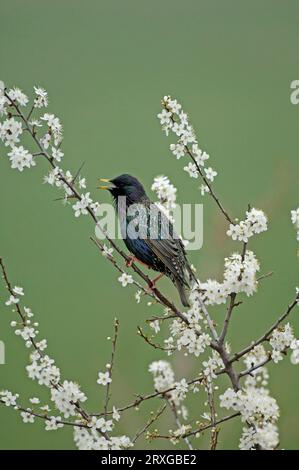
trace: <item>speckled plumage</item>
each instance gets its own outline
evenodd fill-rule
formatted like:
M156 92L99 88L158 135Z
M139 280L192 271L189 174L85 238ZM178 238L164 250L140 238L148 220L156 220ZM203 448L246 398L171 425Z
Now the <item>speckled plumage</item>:
M150 200L147 196L143 187L137 179L129 175L124 174L111 180L112 186L109 190L113 197L118 211L121 227L123 227L124 241L129 251L139 260L155 271L166 274L177 287L183 306L189 306L185 290L189 285L190 279L195 279L186 257L186 253L183 245L181 241L174 231L172 224L164 213L155 205ZM130 212L136 204L145 209L144 216L139 218L139 230L146 236L136 237L136 232L134 227L130 227L130 223L134 217ZM155 237L151 237L150 226L150 220L156 222L158 229ZM149 216L150 211L151 207L151 220ZM125 195L125 200L120 197Z

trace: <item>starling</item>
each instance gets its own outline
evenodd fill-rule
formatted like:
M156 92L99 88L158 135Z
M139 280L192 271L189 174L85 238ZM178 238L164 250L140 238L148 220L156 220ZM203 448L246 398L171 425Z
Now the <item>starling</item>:
M152 203L146 194L144 189L140 182L134 177L127 174L123 174L113 179L100 179L101 182L109 183L109 186L100 186L100 189L104 189L109 190L113 198L120 222L122 232L122 236L127 247L132 255L131 258L132 262L136 260L150 268L160 273L152 282L153 284L164 275L170 278L177 288L183 305L189 308L189 304L186 295L186 289L190 288L190 281L195 280L195 277L187 260L184 246L180 238L176 234L172 224L164 212L159 209L158 206ZM136 208L132 212L132 207L138 208L139 214L136 219ZM132 228L132 221L135 216L135 224ZM151 230L154 226L157 230Z

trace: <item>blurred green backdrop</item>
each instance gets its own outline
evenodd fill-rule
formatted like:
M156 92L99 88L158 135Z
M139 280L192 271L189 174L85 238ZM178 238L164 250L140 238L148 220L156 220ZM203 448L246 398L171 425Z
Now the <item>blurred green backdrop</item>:
M182 102L196 128L200 143L211 155L211 165L219 172L215 185L225 205L236 216L242 216L248 203L264 209L270 218L270 231L255 238L251 244L261 262L263 273L274 270L274 276L264 281L258 293L235 312L229 337L234 349L259 336L292 297L298 280L298 264L295 232L290 222L290 210L298 205L298 132L299 108L290 104L290 81L299 79L298 56L298 1L185 0L68 1L0 0L0 78L9 86L18 85L28 93L35 84L45 87L50 95L50 110L61 117L65 131L63 149L66 155L64 165L74 171L85 161L84 174L94 197L109 202L109 195L95 192L97 176L112 177L125 171L138 176L148 189L156 174L166 174L177 187L179 202L200 202L198 182L189 178L167 149L171 141L162 134L156 115L163 95L172 94ZM67 379L78 380L89 397L88 408L95 411L103 405L103 390L96 385L97 371L103 370L110 357L111 343L105 338L112 334L113 317L120 319L120 338L113 383L113 403L120 405L130 401L135 392L144 393L152 389L152 379L146 368L152 360L163 358L162 352L153 350L136 335L137 325L144 326L146 317L159 312L158 308L135 303L132 288L123 289L116 280L117 274L103 259L89 240L94 228L87 218L75 219L71 210L53 201L58 192L40 182L47 169L44 163L23 174L11 170L7 158L0 160L1 250L15 284L24 286L27 294L26 303L32 306L40 325L41 335L48 338L50 351ZM280 431L282 448L299 448L299 371L286 360L271 369L270 389L281 405ZM25 425L14 410L0 407L0 448L74 448L71 429L48 433L43 432L43 424ZM226 226L214 203L206 197L204 201L204 244L202 250L190 255L202 278L222 276L223 258L239 247L225 236ZM0 365L0 387L19 391L24 402L31 396L48 397L24 373L28 352L9 326L13 314L1 306L0 337L6 344L6 365ZM132 434L141 427L150 410L160 406L157 400L143 405L139 411L124 413L118 431ZM224 425L219 437L219 448L236 448L241 426L235 421ZM201 369L198 361L179 355L171 359L179 376L190 377ZM193 417L199 416L204 408L204 397L198 395L188 400ZM166 430L175 425L170 417L162 419L159 427ZM170 282L162 281L165 292L178 299ZM207 448L209 434L197 441L198 448ZM223 319L224 308L214 309L216 322ZM153 447L162 448L168 443L156 442ZM6 295L1 283L0 292L2 301ZM141 449L148 444L141 440L138 445ZM299 333L298 318L293 319Z

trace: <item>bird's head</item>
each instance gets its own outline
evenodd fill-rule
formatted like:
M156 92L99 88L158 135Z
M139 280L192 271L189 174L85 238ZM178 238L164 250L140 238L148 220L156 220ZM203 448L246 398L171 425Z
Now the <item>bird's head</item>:
M101 182L107 183L110 185L100 186L99 189L104 189L109 191L116 202L117 202L118 197L123 196L127 197L127 204L139 203L141 198L146 195L143 187L139 181L134 177L127 174L123 174L119 176L112 179L100 179Z

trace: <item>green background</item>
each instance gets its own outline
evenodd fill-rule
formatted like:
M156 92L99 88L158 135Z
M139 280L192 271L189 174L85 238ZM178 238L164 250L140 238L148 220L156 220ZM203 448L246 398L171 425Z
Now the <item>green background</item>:
M294 229L290 222L290 210L298 206L298 129L299 107L290 104L290 82L298 78L298 1L180 0L70 1L0 0L0 78L9 86L17 85L29 93L34 84L46 87L50 96L50 110L61 118L64 126L64 167L74 171L85 161L84 173L94 198L108 203L110 194L95 192L96 177L110 177L126 172L138 176L148 190L156 174L166 174L177 187L179 202L202 202L197 183L182 171L183 162L172 157L168 148L171 141L163 135L156 117L163 95L170 94L178 98L194 123L201 146L211 154L210 164L218 171L215 187L225 206L237 217L242 217L248 203L265 210L270 220L268 232L254 238L250 245L262 263L262 272L275 271L273 277L263 282L258 293L235 311L229 335L234 351L259 335L281 312L293 296L298 277L297 243ZM94 228L88 217L75 220L72 209L53 201L59 192L42 184L46 162L23 174L11 170L2 145L0 163L1 251L14 283L25 287L27 304L31 305L40 324L41 337L48 337L50 355L55 358L64 378L78 381L89 398L86 405L89 410L101 410L104 389L96 385L97 372L109 361L111 344L106 338L112 334L113 317L118 316L120 323L120 337L113 383L112 403L122 405L132 400L134 394L152 391L152 379L147 370L150 361L166 357L145 344L136 333L137 325L144 326L146 318L159 312L159 307L134 303L134 288L123 289L117 281L117 273L100 255L89 240ZM240 247L225 235L227 225L211 199L204 198L204 244L201 252L192 252L190 257L204 280L209 277L221 279L224 257ZM24 369L28 359L28 352L9 326L13 315L6 307L0 307L0 337L6 344L6 365L0 365L0 387L19 392L24 403L32 396L48 397L47 392L26 377ZM271 367L270 389L281 405L280 432L282 449L299 448L298 369L287 360ZM0 448L74 448L71 429L45 433L42 422L26 426L14 410L0 407ZM125 412L116 430L132 435L142 426L150 411L159 408L160 400L142 405L139 411ZM241 425L236 420L224 425L219 436L219 448L237 448ZM200 370L200 362L180 354L171 359L178 377L191 377ZM204 395L200 394L187 400L194 420L204 411ZM171 416L164 417L158 427L165 431L175 427ZM160 285L177 301L177 295L171 283L163 280ZM214 319L221 322L225 311L223 307L213 309ZM209 441L208 432L195 444L200 448L207 448ZM153 447L162 448L169 443L155 441ZM5 300L6 294L1 284L1 299ZM142 449L146 444L141 439L137 445ZM299 333L298 318L293 319Z

